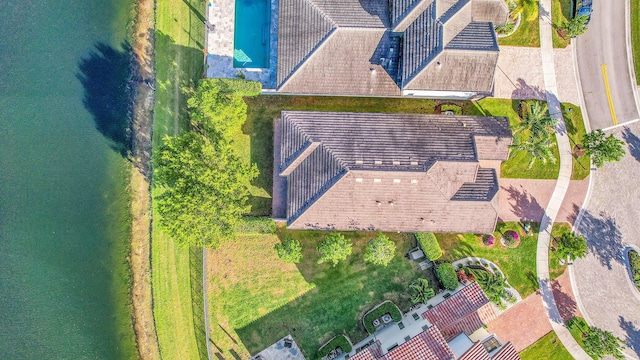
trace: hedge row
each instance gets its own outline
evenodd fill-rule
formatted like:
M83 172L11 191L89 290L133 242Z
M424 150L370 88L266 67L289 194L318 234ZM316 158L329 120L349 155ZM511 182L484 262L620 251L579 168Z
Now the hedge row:
M239 234L274 234L276 231L276 226L275 222L271 219L266 217L243 217L236 227L236 232Z
M629 261L633 278L635 284L638 289L640 289L640 257L638 253L634 250L630 250L628 253Z
M352 350L352 346L345 336L341 334L342 335L338 335L321 347L318 351L318 358L321 358L327 355L332 351L338 347L340 347L344 353L348 353Z
M426 256L429 260L434 261L440 258L443 254L443 253L435 236L432 232L421 232L419 233L415 233L415 236L421 249L422 249Z
M402 315L399 309L394 303L390 302L385 302L377 308L366 314L363 319L363 322L366 330L371 334L375 333L375 328L372 322L376 319L387 313L389 313L394 321L397 322L401 321Z
M457 274L452 264L448 263L444 263L436 266L436 273L441 283L445 289L449 290L453 290L457 288L459 284Z

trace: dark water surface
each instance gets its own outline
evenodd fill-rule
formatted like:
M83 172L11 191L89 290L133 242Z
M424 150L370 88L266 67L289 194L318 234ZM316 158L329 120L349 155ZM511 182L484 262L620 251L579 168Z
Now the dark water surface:
M122 88L94 86L102 78L81 80L83 59L91 58L100 46L120 51L126 36L126 27L130 16L131 0L70 0L60 1L4 0L0 12L0 148L0 359L125 359L136 357L128 294L127 256L129 227L127 184L127 163L119 153L113 150L114 144L96 128L101 116L98 111L112 112L105 119L116 119L121 112L110 105L95 109L86 104L87 97L98 103L87 84L104 89L100 94L108 104L121 97Z

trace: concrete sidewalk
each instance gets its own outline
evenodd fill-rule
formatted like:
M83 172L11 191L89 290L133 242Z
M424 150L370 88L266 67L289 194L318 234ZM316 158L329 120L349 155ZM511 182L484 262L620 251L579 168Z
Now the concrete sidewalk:
M575 359L591 359L587 354L578 344L565 326L554 298L549 273L549 249L551 230L568 189L572 170L572 161L571 148L558 97L558 92L554 62L554 55L552 39L551 0L541 0L539 4L539 14L542 67L547 101L550 115L559 122L556 128L556 136L560 157L560 171L556 185L542 220L538 240L536 261L538 279L542 301L553 329L565 347Z

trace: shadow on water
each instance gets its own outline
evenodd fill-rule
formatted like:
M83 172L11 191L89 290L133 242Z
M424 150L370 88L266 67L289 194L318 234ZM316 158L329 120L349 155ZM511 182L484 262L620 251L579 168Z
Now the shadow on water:
M123 42L120 50L101 42L96 44L93 50L79 62L76 76L81 82L85 90L83 102L86 109L92 114L96 128L102 135L108 139L112 148L126 158L130 156L132 148L131 131L131 118L133 91L132 86L134 70L134 64L131 45L127 42Z

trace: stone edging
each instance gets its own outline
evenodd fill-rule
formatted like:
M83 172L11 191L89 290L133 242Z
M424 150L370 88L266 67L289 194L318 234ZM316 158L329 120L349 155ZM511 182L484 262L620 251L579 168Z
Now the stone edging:
M512 35L516 32L520 25L521 24L522 14L518 14L518 16L514 25L514 27L513 31L507 34L500 34L496 33L496 37L499 38L504 38L508 37Z

